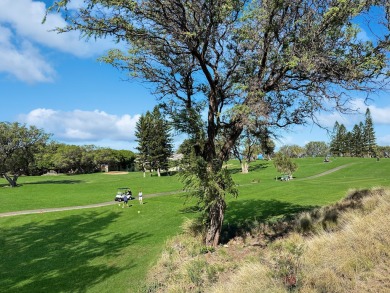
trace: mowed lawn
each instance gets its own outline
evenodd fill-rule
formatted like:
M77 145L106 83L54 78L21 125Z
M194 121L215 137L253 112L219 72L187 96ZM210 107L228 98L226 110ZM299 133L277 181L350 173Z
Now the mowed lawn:
M20 188L8 188L4 179L0 179L0 212L80 205L112 201L117 187L130 187L135 195L141 188L145 195L145 204L140 206L136 200L130 202L132 207L124 208L115 204L105 207L89 209L8 217L0 218L0 292L136 292L144 283L148 269L157 261L166 240L179 232L183 219L195 216L188 212L191 204L178 194L151 197L147 195L170 191L179 191L183 188L177 176L149 177L144 178L140 172L122 175L93 174L89 175L25 177L19 178ZM277 173L271 162L259 161L253 164L249 174L241 174L237 161L231 161L226 165L232 172L240 193L237 199L227 198L228 204L225 222L239 227L250 221L268 221L313 207L335 202L345 196L349 189L382 186L390 186L390 159L382 159L378 162L374 159L334 158L328 163L324 163L322 158L297 159L299 168L291 181L283 182L275 180ZM337 171L317 177L310 177L341 166L347 166Z

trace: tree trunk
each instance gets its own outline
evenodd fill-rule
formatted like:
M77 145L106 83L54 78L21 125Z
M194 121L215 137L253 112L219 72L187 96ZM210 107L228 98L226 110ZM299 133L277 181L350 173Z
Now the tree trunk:
M245 174L249 173L249 164L246 162L245 162L241 163L241 165L242 173Z
M17 182L16 184L18 177L19 176L15 174L13 177L14 178L12 178L6 174L3 174L3 176L9 183L11 188L12 187L16 187L17 186Z
M219 197L218 198L215 203L211 206L209 212L210 222L207 228L206 241L205 241L207 246L211 246L215 247L219 244L224 216L224 213L226 208L226 204L223 198Z

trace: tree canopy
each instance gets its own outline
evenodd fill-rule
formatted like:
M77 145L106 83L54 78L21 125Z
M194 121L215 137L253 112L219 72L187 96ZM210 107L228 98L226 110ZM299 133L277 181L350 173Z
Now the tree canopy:
M14 123L0 122L0 176L5 178L9 183L11 187L15 187L17 184L17 180L20 175L28 173L31 165L35 163L35 155L47 142L50 136L49 134L44 133L44 131L33 126L28 127L25 125L20 124L16 122Z
M256 1L234 0L202 0L198 1L180 0L85 0L84 5L77 12L65 9L70 0L61 0L54 3L50 10L66 14L68 25L56 31L63 32L78 30L83 36L100 38L111 37L114 41L126 44L127 50L112 49L102 60L127 72L131 76L149 82L156 96L161 99L176 128L187 133L198 142L196 147L198 167L193 169L196 180L203 180L203 194L196 193L204 204L207 230L206 245L214 245L218 243L226 206L224 197L229 191L229 180L223 172L222 163L226 159L245 126L254 122L263 124L268 128L307 123L308 119L316 120L316 115L319 111L335 109L344 112L348 110L348 102L351 98L351 91L370 91L381 86L388 79L389 23L390 3L384 0L272 0ZM363 25L382 29L380 33L368 40L360 38L358 34ZM374 6L378 12L374 18L370 12ZM356 17L361 17L368 22L357 22Z

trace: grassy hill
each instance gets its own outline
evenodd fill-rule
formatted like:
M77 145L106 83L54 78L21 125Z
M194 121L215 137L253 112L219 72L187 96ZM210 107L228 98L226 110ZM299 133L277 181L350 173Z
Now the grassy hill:
M365 292L385 293L390 291L390 228L387 224L390 220L390 189L371 189L351 192L350 197L334 205L319 209L310 215L321 214L316 221L312 219L312 229L303 231L299 228L302 222L295 222L295 230L271 241L265 245L259 246L257 242L253 242L253 234L246 238L239 237L220 247L211 253L203 251L199 241L183 234L171 240L157 265L150 271L148 292L210 292L214 293L233 292L285 293L290 292L342 292L346 293ZM336 217L326 219L326 213L330 210L338 212ZM267 233L263 230L263 236ZM326 222L327 226L322 225Z
M129 186L135 195L141 189L145 196L145 205L141 206L134 200L128 209L115 204L99 208L0 218L0 288L5 292L111 292L114 283L116 292L137 292L139 288L145 288L148 270L160 259L165 243L181 232L183 222L196 216L191 211L192 202L184 200L179 191L183 188L177 176L151 177L143 178L141 172L119 175L97 174L88 175L25 177L19 178L20 188L7 188L5 180L0 179L0 212L72 206L112 201L117 188ZM367 188L378 186L390 186L390 160L377 161L373 159L336 158L325 164L321 158L307 158L297 160L299 168L292 181L282 182L274 179L279 175L270 161L259 161L252 165L250 174L241 174L237 161L230 161L227 165L238 185L239 195L237 199L227 198L228 206L225 221L225 242L235 236L248 234L260 223L274 223L285 217L336 202L345 196L350 189ZM180 193L161 196L151 196L157 193L176 191ZM191 270L195 272L203 263L199 261ZM205 251L204 247L200 246L192 252ZM340 167L344 167L331 173L324 173ZM210 277L218 275L211 272Z

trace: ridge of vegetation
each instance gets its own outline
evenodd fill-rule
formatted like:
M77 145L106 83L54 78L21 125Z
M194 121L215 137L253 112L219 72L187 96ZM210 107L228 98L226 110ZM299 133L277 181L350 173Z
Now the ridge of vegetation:
M194 220L188 220L183 226L184 233L168 241L165 249L158 263L151 271L148 280L152 280L143 292L311 292L388 292L390 288L390 226L382 224L390 221L390 189L373 188L371 189L351 190L344 199L334 204L301 213L292 220L260 225L250 233L233 239L226 244L215 249L203 245L201 239L194 228Z

